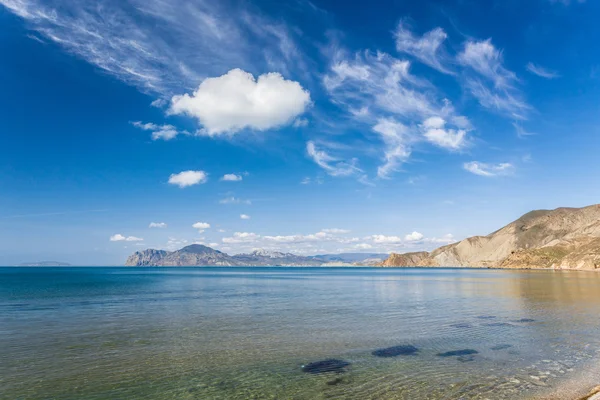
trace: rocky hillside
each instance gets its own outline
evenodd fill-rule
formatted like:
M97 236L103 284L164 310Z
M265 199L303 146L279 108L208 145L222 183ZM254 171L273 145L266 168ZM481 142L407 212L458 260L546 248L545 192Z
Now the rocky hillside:
M553 210L539 210L530 212L499 230L486 236L475 236L453 244L441 247L430 253L416 253L401 255L392 254L382 265L387 266L450 266L504 268L543 268L600 269L600 204L583 208L560 208Z
M134 253L133 255L129 256L125 264L127 266L151 266L158 265L157 263L165 257L169 252L161 250L148 249L148 250L139 251Z
M324 261L306 257L298 256L290 253L272 252L261 250L257 250L248 254L242 254L231 256L227 254L203 245L190 245L179 250L171 252L151 249L137 252L130 256L126 262L125 266L317 266L322 265Z
M439 265L430 257L430 253L426 252L415 252L411 253L400 254L392 253L380 266L437 266Z
M291 253L276 252L259 249L247 254L240 254L231 256L227 254L203 245L191 245L172 252L150 249L137 252L127 258L125 266L336 266L340 265L353 266L371 266L380 264L384 258L375 258L371 256L383 256L379 254L362 254L358 253L335 255L312 256L308 257L295 255ZM346 259L354 261L350 262L341 261Z
M130 256L126 262L125 266L235 266L240 265L237 261L230 256L217 250L201 245L190 245L177 251L169 252L162 250L156 250L150 249L137 252Z
M276 252L272 252L260 249L248 254L241 254L233 256L233 258L242 265L249 266L319 266L323 264L323 260L300 256L289 253Z

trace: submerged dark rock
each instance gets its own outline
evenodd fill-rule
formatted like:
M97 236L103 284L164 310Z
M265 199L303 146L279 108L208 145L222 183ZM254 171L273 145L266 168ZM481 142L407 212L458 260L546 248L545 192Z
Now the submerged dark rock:
M498 322L496 323L489 323L485 324L485 326L494 327L510 327L515 326L509 323L502 322Z
M527 318L523 318L515 321L513 322L522 323L535 322L535 320L533 319Z
M497 351L507 349L512 347L512 345L508 344L501 344L490 348L492 349L490 350Z
M438 353L437 356L444 357L463 356L467 356L471 355L478 354L478 351L471 349L464 349L460 350L450 351L443 353Z
M474 326L468 323L455 323L457 324L452 324L449 326L456 328L466 329L471 328Z
M316 374L324 373L329 372L334 372L338 373L345 372L345 368L351 364L347 361L336 359L328 359L324 360L310 363L302 366L302 371L307 373Z
M326 384L330 386L334 386L336 385L344 382L343 378L339 377L332 380L326 382Z
M386 348L378 349L372 352L371 355L378 357L394 357L402 355L413 355L419 351L415 346L409 345L400 345Z

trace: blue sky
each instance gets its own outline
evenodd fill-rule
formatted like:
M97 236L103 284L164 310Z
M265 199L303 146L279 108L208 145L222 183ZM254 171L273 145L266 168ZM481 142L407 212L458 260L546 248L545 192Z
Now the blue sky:
M120 264L131 251L147 248L173 249L199 242L232 254L262 248L309 254L337 252L403 252L434 248L476 234L487 234L532 209L590 205L599 202L600 94L600 3L591 1L382 1L369 8L359 2L325 1L219 1L164 2L157 0L102 1L0 0L0 264L52 259L87 265Z

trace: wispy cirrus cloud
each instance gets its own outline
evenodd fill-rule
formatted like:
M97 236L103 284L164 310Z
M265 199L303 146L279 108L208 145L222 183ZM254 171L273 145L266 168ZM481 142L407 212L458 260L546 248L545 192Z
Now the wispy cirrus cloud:
M410 144L412 140L410 129L403 124L391 118L381 118L378 122L372 129L379 134L386 145L385 152L385 163L378 167L377 175L381 178L388 178L392 172L397 171L400 165L408 159L411 155Z
M526 65L526 69L533 74L546 79L555 79L560 77L560 74L557 72L540 66L530 62Z
M463 168L468 171L474 174L485 177L493 177L500 176L509 175L513 173L515 168L511 163L506 163L492 164L475 161L463 163Z
M411 157L415 143L428 142L445 149L457 150L466 143L468 131L473 129L467 117L457 114L450 101L442 96L430 82L410 73L411 61L398 59L382 52L363 51L348 57L346 51L332 49L333 59L328 72L323 79L323 83L334 103L346 110L351 117L359 123L370 127L383 145L383 163L378 167L377 176L381 178L388 178L395 172ZM432 117L449 125L447 129L437 128L438 131L421 131L419 127ZM418 40L405 33L405 40Z
M284 25L269 19L255 10L230 1L218 1L198 0L191 2L171 2L159 0L104 1L100 4L92 0L83 0L66 2L58 0L0 0L0 4L26 21L28 27L44 39L57 43L67 51L83 59L107 73L144 91L168 97L186 90L192 90L207 76L219 74L234 67L250 70L267 70L286 73L293 69L303 71L303 57L295 43L295 32Z
M480 41L472 40L466 41L462 52L458 54L457 59L461 64L470 67L481 75L487 78L493 82L495 87L500 88L511 87L517 80L516 74L505 68L503 64L503 55L501 50L499 50L492 44L491 39Z
M514 120L527 120L527 114L532 109L522 97L521 93L509 90L494 90L480 80L468 78L466 82L465 86L483 107L496 111Z
M530 132L525 129L521 124L517 122L513 122L513 126L515 129L516 133L519 138L524 138L524 137L536 135L536 133Z
M464 79L464 86L479 102L482 106L508 116L513 119L522 120L527 119L527 115L531 108L524 99L523 93L517 86L519 80L515 73L505 67L502 51L496 48L490 39L485 40L469 40L465 42L463 50L457 56L457 61L464 66L474 71L479 76L473 76L467 73Z
M329 175L339 177L353 176L362 175L364 171L357 166L358 159L352 159L348 161L342 160L331 155L326 151L318 148L314 141L309 141L306 146L306 150L309 157L318 165L326 171Z
M394 34L396 41L396 49L400 52L410 54L421 62L445 74L454 74L451 70L444 65L448 57L442 45L448 36L442 28L438 27L426 33L420 37L414 35L407 23L402 21L398 24Z
M220 204L243 204L250 205L252 204L251 200L245 199L240 198L232 196L231 196L224 198L219 201Z

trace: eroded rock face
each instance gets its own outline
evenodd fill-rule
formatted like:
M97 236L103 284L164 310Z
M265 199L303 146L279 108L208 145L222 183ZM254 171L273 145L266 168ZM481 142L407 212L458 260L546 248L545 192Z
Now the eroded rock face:
M169 253L167 251L150 249L148 250L140 251L133 254L134 255L129 256L125 264L127 266L151 266L158 265L157 263L164 257Z
M319 374L323 373L332 372L341 373L347 371L344 369L350 365L350 363L346 361L337 359L325 359L327 360L318 361L307 364L301 367L303 372L314 374Z

